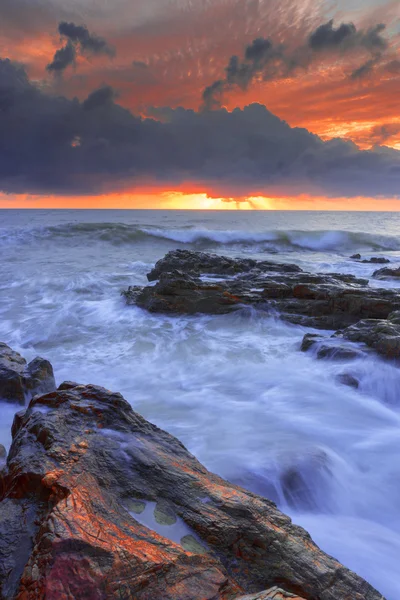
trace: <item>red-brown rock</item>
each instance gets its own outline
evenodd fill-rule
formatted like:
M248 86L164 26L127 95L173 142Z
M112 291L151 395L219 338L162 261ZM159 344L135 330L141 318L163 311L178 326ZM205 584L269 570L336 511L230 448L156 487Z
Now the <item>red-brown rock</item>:
M367 583L320 550L302 528L296 526L269 501L233 485L210 473L174 438L146 421L119 395L98 387L67 383L54 392L32 400L27 411L17 416L13 428L13 442L1 480L0 525L0 599L5 600L112 600L229 600L267 590L261 598L295 598L307 600L382 600L381 596ZM163 531L158 533L148 520L154 517Z

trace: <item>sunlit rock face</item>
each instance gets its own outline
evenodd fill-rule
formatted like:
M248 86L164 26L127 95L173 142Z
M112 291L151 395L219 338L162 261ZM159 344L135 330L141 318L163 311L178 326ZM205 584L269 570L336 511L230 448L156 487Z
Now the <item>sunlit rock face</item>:
M71 598L145 600L233 600L247 595L248 600L342 600L382 600L382 596L362 579L322 552L303 529L296 526L269 501L229 483L207 471L175 438L143 419L120 395L99 387L68 382L60 386L58 390L32 400L27 410L18 414L13 425L13 441L0 482L0 599L5 600L66 600Z

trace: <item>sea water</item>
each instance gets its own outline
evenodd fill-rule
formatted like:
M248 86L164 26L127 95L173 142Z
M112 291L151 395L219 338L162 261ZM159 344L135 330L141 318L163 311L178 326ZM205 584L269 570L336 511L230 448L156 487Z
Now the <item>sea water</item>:
M30 359L39 354L52 362L58 384L65 380L97 384L122 393L136 411L179 438L207 468L249 489L273 499L297 523L304 526L322 548L367 579L390 600L400 597L400 366L372 355L353 361L318 361L312 353L300 353L301 340L308 329L283 323L276 316L248 309L226 316L167 317L126 306L119 292L131 285L146 285L146 273L169 250L181 248L295 263L312 272L340 272L370 278L377 265L358 263L348 257L358 251L366 258L377 255L389 258L394 266L400 266L400 215L391 213L128 211L34 211L0 210L0 339ZM10 427L16 407L1 403L0 443L10 445ZM358 391L338 383L338 374L351 373L361 382ZM379 281L370 285L397 287L399 283Z

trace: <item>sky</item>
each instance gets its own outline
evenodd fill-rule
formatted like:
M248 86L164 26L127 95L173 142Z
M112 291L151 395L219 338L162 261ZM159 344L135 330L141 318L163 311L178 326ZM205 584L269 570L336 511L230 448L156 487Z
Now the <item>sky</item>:
M158 208L398 210L400 200L400 0L62 0L0 0L0 207Z

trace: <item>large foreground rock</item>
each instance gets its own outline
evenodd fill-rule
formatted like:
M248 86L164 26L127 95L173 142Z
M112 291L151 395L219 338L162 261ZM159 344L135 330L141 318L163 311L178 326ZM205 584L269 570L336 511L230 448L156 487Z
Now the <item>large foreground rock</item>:
M146 421L119 395L98 387L66 383L55 392L32 399L27 410L16 415L13 427L13 442L0 483L0 597L4 600L70 600L74 599L103 600L228 600L248 595L254 600L282 600L289 598L300 600L382 600L382 596L367 583L320 550L302 528L296 526L269 501L233 485L210 473L174 438Z
M285 265L263 261L236 259L178 249L167 254L147 276L152 281L158 278L156 284L145 288L131 287L123 293L128 304L135 304L152 312L176 314L225 314L247 305L278 314L284 319L293 323L325 329L335 329L344 328L363 319L386 319L391 312L400 309L400 294L393 290L368 288L368 280L358 279L351 275L305 273L295 265Z
M28 364L24 358L4 343L0 343L0 401L4 401L23 405L28 401L36 394L49 392L55 390L56 386L52 366L47 360L37 357Z

